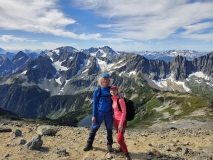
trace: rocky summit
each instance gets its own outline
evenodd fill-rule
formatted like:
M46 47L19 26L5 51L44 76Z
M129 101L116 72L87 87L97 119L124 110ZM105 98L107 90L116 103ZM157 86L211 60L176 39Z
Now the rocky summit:
M102 126L97 133L97 135L93 145L93 150L85 152L83 150L91 128L81 127L54 126L35 124L29 124L18 121L1 121L0 126L0 137L1 141L0 146L0 158L3 160L15 160L44 159L50 160L54 159L69 160L121 160L125 159L124 153L107 152L106 139L106 131ZM208 121L204 122L200 122L193 120L182 120L180 121L176 121L152 125L147 130L137 130L127 129L125 136L125 140L131 156L133 160L207 160L211 160L213 155L213 139L212 122ZM114 141L113 148L119 147L116 141L116 133L114 129L113 133Z

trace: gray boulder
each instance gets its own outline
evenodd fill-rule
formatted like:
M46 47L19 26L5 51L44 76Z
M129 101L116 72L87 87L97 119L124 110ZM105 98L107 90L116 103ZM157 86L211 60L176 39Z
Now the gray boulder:
M14 133L14 137L17 137L22 136L22 131L18 129L16 129Z
M16 140L16 143L14 144L18 145L22 145L26 144L27 141L24 139L20 139Z
M3 132L11 132L12 130L12 129L4 127L0 127L0 133Z
M39 126L37 129L37 134L42 135L51 135L52 136L56 134L58 130L56 127L49 125L41 125L43 126Z
M31 150L40 150L43 143L43 141L41 139L41 135L38 135L34 137L31 141L26 144L27 148Z

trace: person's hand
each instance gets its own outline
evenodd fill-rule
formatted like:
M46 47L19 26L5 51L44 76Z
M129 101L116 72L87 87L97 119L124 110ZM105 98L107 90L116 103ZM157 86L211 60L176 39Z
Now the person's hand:
M96 123L96 117L92 117L92 123Z
M121 132L123 131L123 125L119 125L118 127L118 131Z

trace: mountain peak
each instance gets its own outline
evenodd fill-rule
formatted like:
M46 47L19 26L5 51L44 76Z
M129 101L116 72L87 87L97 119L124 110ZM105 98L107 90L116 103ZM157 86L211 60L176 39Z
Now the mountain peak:
M63 50L69 52L73 52L73 51L77 52L79 51L75 48L71 46L62 46L64 47L60 47L56 49Z
M111 60L119 55L118 54L118 53L113 50L113 49L108 46L103 46L105 47L94 48L92 47L88 49L85 49L81 50L83 53L88 54L95 57L105 57L110 60Z
M23 57L27 57L27 56L23 51L19 51L13 58L13 60L16 59Z

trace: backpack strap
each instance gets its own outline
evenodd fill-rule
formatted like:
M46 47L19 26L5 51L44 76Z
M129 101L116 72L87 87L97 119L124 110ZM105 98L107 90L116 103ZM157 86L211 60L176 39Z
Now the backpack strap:
M119 102L120 96L117 100L117 104L119 111L121 111L122 113L121 107Z
M101 86L98 86L98 94L97 101L99 102L101 95Z

